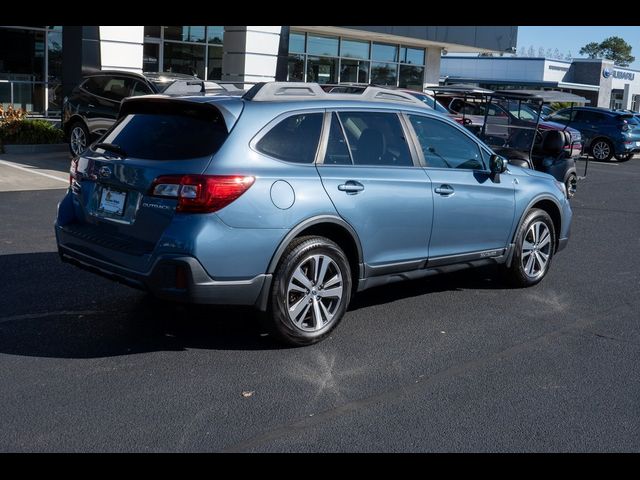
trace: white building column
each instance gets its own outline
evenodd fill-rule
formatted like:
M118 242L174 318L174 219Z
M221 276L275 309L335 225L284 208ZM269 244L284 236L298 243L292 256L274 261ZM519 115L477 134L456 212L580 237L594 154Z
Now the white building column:
M245 87L249 87L258 82L275 81L281 30L282 26L225 26L222 65L222 80L245 83Z
M622 109L626 110L630 110L631 109L632 101L632 96L630 92L630 90L631 84L628 83L624 85L622 104Z
M101 70L120 70L131 71L141 73L143 68L143 56L144 26L99 26L100 38L100 48Z
M439 85L440 69L442 48L438 47L430 47L426 49L426 70L424 82L425 82L424 87L426 88L429 86L435 86Z

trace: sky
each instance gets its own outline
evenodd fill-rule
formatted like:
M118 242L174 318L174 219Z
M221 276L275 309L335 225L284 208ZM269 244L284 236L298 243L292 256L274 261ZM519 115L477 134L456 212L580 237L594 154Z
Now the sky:
M631 68L640 70L640 26L518 26L517 51L524 47L526 52L532 45L537 53L539 47L543 47L546 51L549 47L553 51L556 47L564 56L571 52L573 57L580 57L579 52L582 47L590 42L600 42L609 36L619 36L632 46L632 55L636 57L636 61L629 66Z

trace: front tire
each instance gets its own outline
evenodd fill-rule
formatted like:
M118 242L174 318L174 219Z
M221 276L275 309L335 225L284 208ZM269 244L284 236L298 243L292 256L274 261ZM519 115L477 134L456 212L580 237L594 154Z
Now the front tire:
M614 150L612 143L605 139L598 139L591 147L591 154L596 160L601 161L610 161L613 155Z
M625 162L633 158L634 154L635 153L626 153L624 154L616 154L614 155L615 159L619 162Z
M284 253L275 272L267 314L271 330L279 341L292 346L309 345L320 341L328 336L339 323L344 315L349 304L352 288L352 279L350 266L347 257L339 246L325 237L313 236L304 236L294 240Z
M547 273L556 248L556 238L554 224L548 213L540 209L533 209L528 212L517 233L514 246L515 250L511 264L506 273L508 283L516 287L527 287L539 283Z

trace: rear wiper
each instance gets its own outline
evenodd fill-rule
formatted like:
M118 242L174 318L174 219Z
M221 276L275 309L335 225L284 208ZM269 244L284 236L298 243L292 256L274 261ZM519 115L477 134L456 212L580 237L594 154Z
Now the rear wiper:
M126 151L119 146L115 144L107 143L98 143L94 145L94 149L100 148L101 149L115 153L119 156L123 158L127 158L127 154Z

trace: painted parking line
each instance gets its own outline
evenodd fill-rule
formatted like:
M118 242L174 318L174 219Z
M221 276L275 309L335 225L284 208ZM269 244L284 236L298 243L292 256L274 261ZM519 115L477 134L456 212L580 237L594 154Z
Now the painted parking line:
M0 160L0 165L3 165L31 173L45 177L60 181L60 182L69 183L69 178L63 178L36 170L32 168L27 168L21 165L11 162L4 160Z

